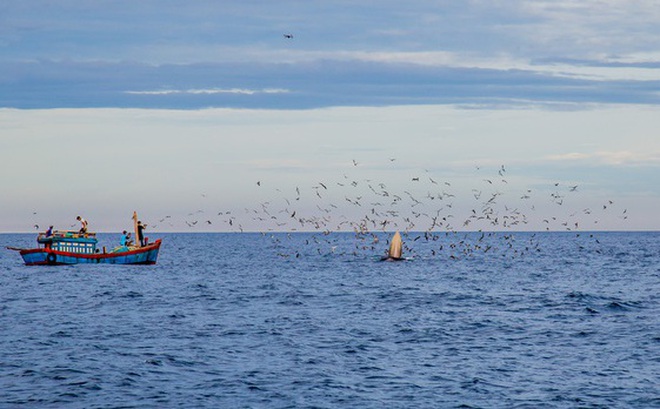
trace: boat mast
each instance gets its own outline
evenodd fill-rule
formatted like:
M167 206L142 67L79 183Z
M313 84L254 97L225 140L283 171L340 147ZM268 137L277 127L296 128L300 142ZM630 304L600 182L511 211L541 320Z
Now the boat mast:
M138 219L136 211L134 211L132 218L134 222L134 242L135 246L140 247L141 245L138 234Z

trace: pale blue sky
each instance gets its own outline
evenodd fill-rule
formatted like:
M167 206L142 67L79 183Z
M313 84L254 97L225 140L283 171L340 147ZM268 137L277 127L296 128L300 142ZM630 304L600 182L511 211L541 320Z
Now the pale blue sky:
M560 231L568 219L584 229L660 229L658 176L660 168L660 47L660 5L652 1L379 1L279 2L169 1L28 1L0 3L0 187L3 192L0 231L29 231L34 224L70 227L79 213L91 218L93 230L119 231L134 209L162 230L234 230L227 222L227 210L246 229L293 228L244 209L291 212L296 187L303 192L298 211L314 216L333 203L333 217L360 220L365 211L347 200L372 195L368 180L414 196L452 195L452 216L462 220L475 206L473 194L496 192L501 208L525 211L526 224L514 228L543 230L549 226ZM360 184L347 192L341 184L350 177ZM424 203L427 213L441 210L431 198ZM329 185L318 198L319 182ZM453 228L475 228L455 221ZM497 173L505 164L506 182Z

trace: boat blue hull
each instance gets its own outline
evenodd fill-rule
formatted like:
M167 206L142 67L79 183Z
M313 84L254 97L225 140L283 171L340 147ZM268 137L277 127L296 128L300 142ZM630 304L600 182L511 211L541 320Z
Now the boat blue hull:
M153 244L138 249L114 253L106 253L86 254L57 251L46 249L34 249L21 251L21 255L26 265L60 265L85 264L156 264L160 246L160 239Z

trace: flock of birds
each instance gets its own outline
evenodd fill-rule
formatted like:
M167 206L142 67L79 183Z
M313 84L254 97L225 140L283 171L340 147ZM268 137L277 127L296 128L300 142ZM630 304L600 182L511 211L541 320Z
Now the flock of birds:
M345 173L334 181L319 181L315 184L287 189L276 188L273 192L277 197L262 201L257 207L215 212L200 209L189 213L183 221L188 228L193 230L202 227L240 232L257 230L270 239L279 256L298 258L308 254L329 255L373 255L387 253L389 238L396 230L403 234L403 252L409 257L429 257L444 256L454 259L490 253L508 257L519 257L528 252L541 252L541 242L535 233L526 234L521 243L513 232L541 230L575 232L576 238L598 223L604 212L616 212L614 201L608 200L598 206L566 211L534 221L534 216L548 213L547 205L565 209L570 206L572 196L578 194L580 186L573 184L565 185L560 182L512 193L508 188L507 168L503 165L478 179L479 184L468 191L464 182L457 183L438 179L426 171L408 177L410 184L406 189L397 189L384 182ZM151 224L151 230L166 223L172 229L176 222L168 215ZM295 243L293 232L308 232L301 241ZM592 242L599 243L593 233L584 233ZM616 216L624 220L629 217L624 209ZM256 181L255 188L267 189L263 181ZM284 40L293 40L293 33L283 33ZM352 232L351 239L347 241L345 235L332 233ZM352 159L352 168L359 168L361 164ZM294 241L294 245L286 245L286 240ZM476 166L476 172L482 172L482 167ZM388 162L393 163L397 159L389 158ZM545 208L537 213L537 206ZM512 194L516 201L510 202ZM207 194L200 194L206 200Z
M386 252L391 234L399 230L404 238L404 255L411 257L428 257L445 256L453 259L485 254L519 257L528 252L541 252L541 242L536 234L525 234L522 243L513 232L539 230L571 232L578 237L582 234L596 243L598 239L588 229L597 225L604 213L617 211L614 201L608 200L594 208L569 209L580 189L578 185L556 182L549 185L515 191L509 188L508 172L505 166L488 171L477 166L473 179L479 184L468 191L464 183L441 180L425 170L408 177L405 188L395 188L394 184L357 176L361 164L353 159L351 167L355 172L345 173L334 180L321 180L312 185L270 189L267 181L255 181L254 188L273 196L251 208L210 212L202 209L189 213L183 222L192 230L200 228L240 232L259 231L272 241L273 247L281 257L302 257L309 254L328 255L381 255ZM159 222L173 224L170 216L164 216ZM538 216L554 209L558 210L552 216ZM627 219L627 210L623 209L617 217ZM351 232L350 239L343 235L337 232ZM303 236L295 236L293 232L308 232Z

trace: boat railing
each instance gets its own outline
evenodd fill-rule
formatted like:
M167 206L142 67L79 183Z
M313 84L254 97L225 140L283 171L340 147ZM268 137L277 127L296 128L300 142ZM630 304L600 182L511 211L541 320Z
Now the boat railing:
M65 231L57 230L53 231L51 235L47 235L45 232L39 233L37 240L47 239L58 238L96 238L96 232L89 232L81 234L79 231Z

